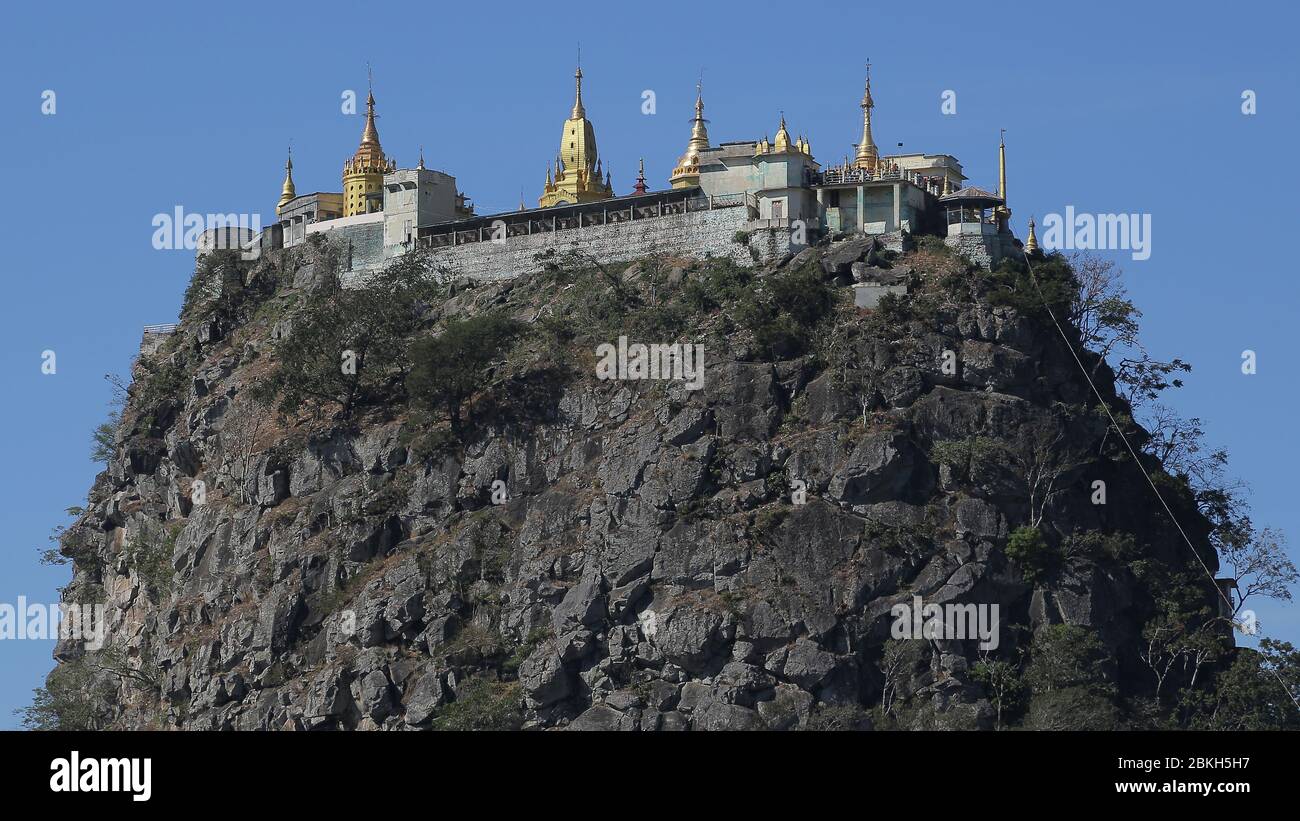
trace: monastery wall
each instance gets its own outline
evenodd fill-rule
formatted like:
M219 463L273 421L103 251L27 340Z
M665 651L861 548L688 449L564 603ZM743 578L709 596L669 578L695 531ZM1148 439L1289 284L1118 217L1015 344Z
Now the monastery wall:
M977 265L988 270L994 269L1003 257L1017 253L1017 249L1008 236L997 234L964 234L960 235L950 235L944 238L944 243L959 253L964 255Z
M560 254L572 250L583 251L603 263L626 261L657 253L698 258L708 255L729 258L741 265L778 260L788 252L801 250L802 246L792 246L790 229L760 227L747 221L747 209L740 207L687 212L625 222L503 238L434 249L432 260L451 275L483 280L507 279L537 272L543 267L534 257L551 249ZM343 278L346 284L382 265L382 236L377 238L377 246L347 230L336 235L354 242L353 270ZM750 233L749 244L735 242L736 233L743 231Z

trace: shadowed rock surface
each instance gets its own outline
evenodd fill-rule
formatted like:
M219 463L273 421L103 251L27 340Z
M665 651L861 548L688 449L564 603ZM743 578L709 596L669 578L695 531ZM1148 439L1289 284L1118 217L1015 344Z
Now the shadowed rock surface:
M532 335L484 373L462 441L426 441L446 423L413 413L399 390L352 413L284 416L252 396L330 260L324 247L312 246L250 264L223 257L202 267L179 331L157 352L141 360L113 460L93 485L89 507L63 539L76 571L66 599L107 601L112 664L95 663L99 725L120 728L249 729L527 727L615 730L746 729L820 727L992 728L990 694L970 673L981 655L975 639L910 640L901 662L883 663L896 603L996 603L1001 616L999 657L1018 660L1044 626L1064 623L1094 630L1106 649L1108 678L1121 694L1143 690L1136 653L1153 598L1122 557L1068 547L1072 534L1131 534L1143 559L1181 568L1191 558L1107 426L1061 340L1011 305L986 302L977 282L956 293L940 279L982 276L932 247L898 260L866 241L849 240L757 272L747 289L796 269L832 279L833 304L803 351L767 347L722 305L692 313L680 341L704 343L707 371L702 391L674 381L598 381L590 346L576 342L564 355ZM444 320L497 309L535 327L578 288L641 293L644 308L707 276L711 263L650 260L613 274L561 282L538 278L460 289L424 309L422 334L436 333ZM1034 580L1004 552L1011 532L1037 523L1061 561ZM911 282L912 295L871 312L854 310L845 282L868 276ZM1204 523L1185 500L1175 500L1194 540L1205 541ZM85 663L94 655L66 641L56 651L65 664ZM237 294L245 300L235 313L203 307ZM1107 482L1108 504L1090 502L1096 480ZM510 405L529 384L542 386L519 410ZM498 479L505 503L492 503Z

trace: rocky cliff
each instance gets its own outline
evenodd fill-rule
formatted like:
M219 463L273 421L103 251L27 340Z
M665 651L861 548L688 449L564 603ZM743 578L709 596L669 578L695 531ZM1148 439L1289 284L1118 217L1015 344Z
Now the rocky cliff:
M1070 712L1100 727L1127 720L1126 703L1151 691L1139 659L1141 633L1163 585L1194 561L1107 421L1019 262L990 275L931 242L901 255L849 238L752 271L727 261L654 258L618 265L555 257L537 277L478 286L441 275L420 295L379 294L408 324L400 351L368 350L359 367L371 377L341 400L301 386L287 404L299 359L312 312L337 299L337 249L315 243L251 263L220 253L201 259L177 332L139 360L113 456L61 547L75 565L67 600L107 602L109 627L104 649L62 642L55 676L78 677L93 727L247 729L600 728L604 729L985 728L1015 722L1048 727ZM413 399L408 342L441 334L449 322L493 314L522 327L479 372L454 429L439 408ZM999 692L994 659L1018 676L1052 651L1038 640L1057 625L1079 629L1053 636L1096 649L1086 705L1041 705L1042 689L1026 691L1018 706ZM707 369L699 391L680 380L596 379L594 347L622 335L636 341L702 343ZM981 650L974 638L897 639L891 607L923 602L998 605L998 647ZM1171 483L1170 499L1213 568L1205 525L1188 496ZM855 309L849 283L907 283L873 310ZM354 345L351 327L318 336L322 361L336 364ZM1066 263L1045 259L1040 276L1070 287ZM1103 395L1121 409L1104 362L1095 369ZM1214 590L1202 579L1191 595L1212 608Z

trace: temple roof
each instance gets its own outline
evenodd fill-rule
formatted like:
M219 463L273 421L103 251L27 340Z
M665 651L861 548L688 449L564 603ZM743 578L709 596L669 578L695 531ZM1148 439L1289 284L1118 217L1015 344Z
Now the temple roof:
M995 194L973 186L969 186L939 198L939 202L972 202L977 201L986 203L991 206L1003 203L1003 199Z

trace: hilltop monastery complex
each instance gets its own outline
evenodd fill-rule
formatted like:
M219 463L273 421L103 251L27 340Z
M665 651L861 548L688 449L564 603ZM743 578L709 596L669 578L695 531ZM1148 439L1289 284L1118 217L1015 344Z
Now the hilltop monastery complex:
M792 137L783 116L772 140L710 143L702 93L698 89L689 139L664 188L652 191L642 169L630 194L616 194L598 151L595 128L583 104L581 67L574 73L575 95L553 164L548 164L537 207L479 216L450 173L425 168L423 151L415 168L401 168L384 152L377 129L374 94L370 92L361 144L343 166L341 192L297 193L291 157L287 162L275 222L264 230L238 229L235 235L207 232L199 250L238 246L255 253L299 245L318 232L340 240L345 249L345 281L354 281L416 246L430 249L439 266L464 276L487 279L517 276L537 269L539 251L580 249L599 259L618 261L658 252L681 256L728 256L743 264L779 259L822 237L854 233L879 236L887 247L903 250L917 234L935 235L987 268L1020 249L1007 224L1005 145L1000 146L999 186L995 193L966 185L960 162L950 154L881 154L873 136L873 102L869 72L861 102L862 132L850 158L824 169L815 159L805 136ZM1032 220L1028 244L1035 245Z

